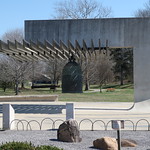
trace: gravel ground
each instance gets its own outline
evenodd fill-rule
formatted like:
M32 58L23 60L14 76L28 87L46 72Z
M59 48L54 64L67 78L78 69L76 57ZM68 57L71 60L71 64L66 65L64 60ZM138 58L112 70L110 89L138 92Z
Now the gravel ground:
M0 131L0 143L4 143L10 141L26 141L31 142L36 145L53 145L64 149L65 150L90 150L95 149L91 146L93 146L93 140L106 136L117 138L117 134L116 131L81 131L82 142L78 143L70 143L57 141L57 131L55 130L51 130L53 131ZM133 148L122 148L122 150L150 150L150 131L122 131L121 133L121 137L124 139L131 139L136 141L138 145L137 147Z

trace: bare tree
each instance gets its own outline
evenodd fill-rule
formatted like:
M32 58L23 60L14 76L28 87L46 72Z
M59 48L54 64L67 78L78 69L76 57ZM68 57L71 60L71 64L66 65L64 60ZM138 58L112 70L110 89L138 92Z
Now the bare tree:
M107 56L104 54L100 54L102 55L99 55L97 60L95 73L94 75L93 82L94 82L99 85L100 91L101 93L102 91L102 87L104 83L108 83L113 81L114 77L112 69L112 61L110 59L109 55Z
M80 63L83 73L83 81L85 85L85 91L90 89L90 84L98 84L100 87L101 88L103 84L111 80L112 80L113 77L111 67L112 69L112 61L111 63L109 55L105 55L107 54L102 52L101 53L98 51L94 53L96 54L88 55L87 56L87 57L83 59L81 59Z
M2 54L0 56L0 69L1 67L0 72L0 83L1 89L2 87L5 93L7 87L8 88L9 88L12 82L11 76L10 76L9 72L10 72L8 68L8 59L7 58L9 57L7 57Z
M32 68L31 63L32 62L20 62L14 59L7 56L1 56L0 65L1 69L0 72L1 76L0 77L0 81L4 83L8 83L10 82L14 84L15 86L15 92L17 96L18 94L18 87L19 83L23 82L24 80L28 80L31 75L30 76ZM6 89L6 87L4 87L4 92Z
M90 88L90 83L92 80L94 76L96 68L96 60L94 55L89 56L91 55L86 55L86 58L81 58L81 60L79 62L82 69L83 75L83 82L85 86L85 91L89 90Z
M38 78L38 76L43 75L41 74L45 74L44 73L46 66L45 62L40 60L38 61L39 60L36 61L32 61L32 70L31 79L34 80L34 78Z
M5 42L9 41L8 40L12 42L16 42L14 41L16 40L21 43L22 43L23 39L23 30L19 28L15 28L17 29L13 29L8 31L2 35L1 39ZM24 82L22 79L23 83L22 81L22 87L24 87L23 81Z
M102 4L95 0L64 0L66 1L61 1L58 3L57 3L55 8L57 16L55 16L55 18L62 19L73 19L90 18L102 18L111 17L109 16L113 13L112 12L111 8L107 7L104 7Z
M23 37L23 30L18 28L8 31L2 35L1 39L5 42L7 42L8 39L10 41L13 42L16 40L21 43L22 43Z
M63 69L66 63L66 60L63 60L55 58L56 59L50 60L47 62L46 61L45 74L49 77L50 77L51 80L53 84L58 84L59 80L61 80L62 72Z
M13 83L14 81L15 87L15 92L17 96L18 94L18 90L19 92L18 87L19 83L23 84L25 80L29 79L31 72L32 68L31 66L31 62L19 62L16 60L12 59L10 63L12 64L9 66L11 68L11 72L10 72L12 79ZM24 88L24 85L21 87Z
M135 16L138 17L150 17L150 0L148 0L148 2L144 4L144 8L143 9L139 9L135 12Z

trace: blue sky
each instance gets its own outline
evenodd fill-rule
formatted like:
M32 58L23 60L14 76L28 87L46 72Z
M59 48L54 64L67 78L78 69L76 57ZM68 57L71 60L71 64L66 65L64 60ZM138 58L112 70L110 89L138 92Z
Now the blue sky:
M4 33L17 28L24 28L24 20L39 20L52 19L54 15L55 11L54 10L56 1L59 1L57 0L1 0L0 7L1 5L0 14L0 38ZM144 7L144 4L149 0L97 0L100 1L103 5L104 6L111 7L113 12L113 17L117 18L120 17L133 17L134 12L138 9Z

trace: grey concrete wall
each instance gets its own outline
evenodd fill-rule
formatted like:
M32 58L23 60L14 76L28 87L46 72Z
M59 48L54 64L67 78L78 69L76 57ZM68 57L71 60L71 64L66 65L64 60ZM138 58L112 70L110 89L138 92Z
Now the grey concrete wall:
M25 38L27 41L31 40L36 41L38 38L40 41L44 41L46 39L51 42L54 38L58 43L60 39L61 40L67 43L67 40L70 40L73 44L76 39L82 44L83 38L90 46L90 40L93 39L96 46L98 46L98 39L100 38L102 42L102 46L105 46L105 41L108 40L110 47L127 47L129 46L134 48L134 68L135 98L135 102L138 102L150 99L150 42L150 18L114 18L112 19L104 19L70 20L54 20L32 21L25 21Z
M98 46L98 39L100 38L102 42L103 46L105 46L106 40L107 39L113 39L114 41L113 40L114 45L119 44L118 46L124 45L124 39L121 38L124 37L124 30L121 29L124 27L124 19L97 19L90 19L84 20L80 19L82 20L51 20L31 21L25 21L25 38L27 41L34 40L32 41L37 41L37 39L41 41L45 41L43 40L46 39L51 42L54 38L58 43L60 39L66 43L67 43L67 40L70 40L73 44L75 40L78 40L82 45L82 41L83 39L87 42L85 43L90 43L91 39L96 42L94 44Z

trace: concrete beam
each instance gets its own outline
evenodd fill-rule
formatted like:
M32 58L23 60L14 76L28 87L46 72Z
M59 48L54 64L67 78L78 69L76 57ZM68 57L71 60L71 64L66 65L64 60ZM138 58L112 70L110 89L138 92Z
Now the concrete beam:
M91 19L59 20L47 20L25 21L25 38L27 41L32 40L36 40L37 38L41 41L44 41L46 39L51 42L54 38L58 43L61 39L66 45L69 39L72 44L77 39L80 45L82 45L82 40L84 39L86 41L87 47L90 47L92 38L95 41L101 40L101 47L106 47L106 40L109 47L133 47L134 53L134 79L135 101L136 103L150 99L150 91L149 93L150 85L150 79L149 81L150 73L150 58L149 60L150 52L149 48L150 46L150 18L105 18L103 19ZM94 42L95 48L96 47L99 47L99 43Z

